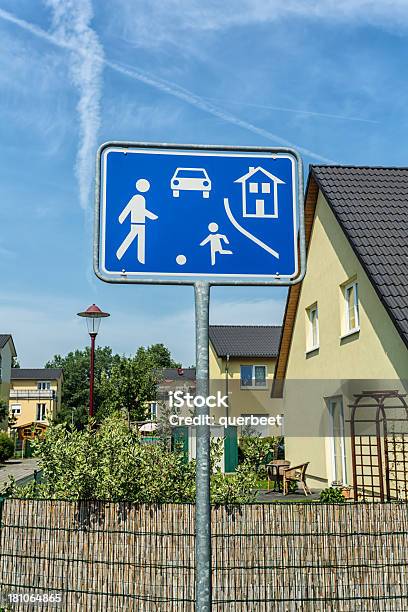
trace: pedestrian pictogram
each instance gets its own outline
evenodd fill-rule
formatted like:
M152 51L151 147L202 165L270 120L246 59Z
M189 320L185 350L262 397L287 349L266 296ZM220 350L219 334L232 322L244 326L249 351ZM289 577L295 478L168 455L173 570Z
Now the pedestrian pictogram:
M153 213L146 208L146 198L139 194L147 192L150 188L150 184L148 180L141 178L136 183L136 189L139 193L133 196L118 217L119 224L123 224L126 219L130 217L130 230L117 251L116 255L118 260L121 260L124 255L135 240L137 240L137 259L139 263L144 264L145 260L146 221L146 219L157 220L158 216Z

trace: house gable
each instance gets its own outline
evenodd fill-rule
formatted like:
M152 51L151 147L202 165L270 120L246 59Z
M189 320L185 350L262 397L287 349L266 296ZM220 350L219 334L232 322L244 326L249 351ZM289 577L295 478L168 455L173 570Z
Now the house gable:
M11 334L0 334L0 400L7 402L9 393L11 369L13 357L17 357L15 346ZM0 422L0 429L2 424Z
M367 273L365 259L358 256L352 244L340 225L334 211L325 198L312 171L309 177L305 203L306 231L308 246L308 270L303 284L290 288L287 303L279 356L275 374L275 393L279 393L280 382L287 378L333 378L368 379L405 378L408 365L408 354L404 338L379 294L378 288ZM341 285L353 277L358 280L361 317L361 331L351 339L342 338L342 302ZM320 348L314 355L306 355L307 346L306 333L306 309L316 302L319 307ZM364 240L364 227L362 227L359 239ZM355 233L355 241L359 238L358 233Z

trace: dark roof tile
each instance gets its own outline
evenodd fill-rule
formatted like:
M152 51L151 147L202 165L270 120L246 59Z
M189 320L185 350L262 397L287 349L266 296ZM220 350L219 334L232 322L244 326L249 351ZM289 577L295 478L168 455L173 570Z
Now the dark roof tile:
M408 345L408 258L407 247L408 225L408 168L355 167L339 166L312 166L311 171L374 286L379 296L394 322L404 342Z
M162 380L186 380L195 381L196 377L196 368L165 368L158 372L159 376Z
M229 325L211 325L209 329L209 336L212 344L216 352L219 357L224 357L229 354L232 357L266 357L270 358L277 357L278 353L281 333L281 326Z
M61 368L12 368L11 373L11 380L54 380L59 378L63 372Z
M0 334L0 349L3 348L12 337L10 334Z

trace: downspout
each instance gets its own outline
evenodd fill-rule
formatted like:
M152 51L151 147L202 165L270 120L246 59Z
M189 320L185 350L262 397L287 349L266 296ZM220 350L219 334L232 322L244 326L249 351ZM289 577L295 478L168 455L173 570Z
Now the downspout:
M226 374L225 388L225 392L227 399L226 403L227 403L226 411L227 425L228 427L229 411L229 363L230 355L228 354L227 353L226 357L225 376Z

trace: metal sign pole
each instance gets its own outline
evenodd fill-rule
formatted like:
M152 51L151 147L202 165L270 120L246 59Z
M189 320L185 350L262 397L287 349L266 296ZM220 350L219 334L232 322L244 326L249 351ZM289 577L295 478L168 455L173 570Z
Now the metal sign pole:
M211 518L210 495L210 427L205 422L209 412L207 404L196 408L196 415L202 417L202 423L196 427L196 545L196 612L211 612ZM209 391L209 308L210 286L208 282L199 281L194 284L195 294L196 353L196 378L197 382L196 389L197 396L207 398Z

